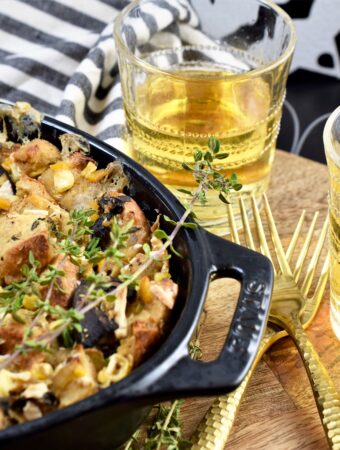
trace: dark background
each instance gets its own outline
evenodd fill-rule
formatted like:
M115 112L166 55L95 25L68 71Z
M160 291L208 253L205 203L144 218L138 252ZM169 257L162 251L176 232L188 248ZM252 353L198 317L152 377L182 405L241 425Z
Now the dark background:
M280 133L278 139L278 148L293 152L314 160L325 162L322 138L322 133L327 117L336 107L340 105L340 73L338 78L320 74L301 69L299 69L290 74L287 85L287 100L290 104L284 106ZM303 19L307 20L312 8L314 0L292 0L287 3L279 5L294 19ZM334 62L332 56L327 53L322 53L318 55L317 64L323 67L334 67ZM339 55L340 55L340 22L339 24L339 33L334 36ZM299 131L295 119L295 126L292 116L292 110L289 106L293 107L298 119L300 129ZM340 8L340 0L334 0L334 8ZM294 131L296 136L299 135L299 143L295 138L295 146L294 143Z

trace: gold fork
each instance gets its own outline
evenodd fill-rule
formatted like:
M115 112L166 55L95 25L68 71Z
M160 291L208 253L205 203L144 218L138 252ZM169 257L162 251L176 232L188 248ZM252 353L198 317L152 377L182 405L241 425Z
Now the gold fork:
M307 365L312 382L320 414L331 446L335 449L339 448L339 410L340 406L338 394L324 367L321 368L319 358L314 349L310 350L310 343L306 344L305 337L301 337L302 321L303 327L307 327L314 317L320 303L328 278L329 261L327 257L322 269L314 294L311 298L307 298L324 242L327 230L327 221L325 222L304 280L300 289L296 286L312 239L318 212L314 217L301 250L293 274L290 269L289 264L299 237L305 215L303 211L285 256L272 216L267 199L265 197L265 207L281 271L276 272L273 301L275 318L278 312L277 301L285 311L288 304L290 295L293 291L293 298L299 298L299 311L302 312L297 343L303 356L306 345L311 355L306 355ZM283 331L278 331L276 327L269 323L255 362L247 376L238 389L228 395L218 397L215 401L200 425L193 449L223 449L227 440L247 386L257 364L265 352L274 342L287 334ZM256 202L252 199L253 210L262 252L270 257L270 254ZM240 203L241 215L247 244L250 248L255 249L254 243L243 200L241 198ZM229 214L232 239L236 242L240 242L231 208L229 208Z

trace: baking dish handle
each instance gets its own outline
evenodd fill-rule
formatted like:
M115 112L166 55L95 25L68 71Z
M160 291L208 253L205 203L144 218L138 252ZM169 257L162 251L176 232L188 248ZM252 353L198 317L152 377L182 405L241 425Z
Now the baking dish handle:
M241 281L241 289L236 309L222 350L218 358L211 362L194 361L190 357L186 346L184 356L180 357L176 364L167 370L159 380L148 388L147 396L156 397L158 401L176 397L219 394L233 390L240 384L250 368L254 359L265 328L270 305L273 281L273 271L271 262L267 258L260 254L205 232L208 243L207 248L211 265L211 274L218 278L227 277Z

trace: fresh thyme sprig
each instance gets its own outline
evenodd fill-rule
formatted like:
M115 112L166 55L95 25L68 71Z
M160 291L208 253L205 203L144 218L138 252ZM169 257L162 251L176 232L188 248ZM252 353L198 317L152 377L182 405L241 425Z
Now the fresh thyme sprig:
M190 448L192 444L190 441L183 439L182 434L182 430L180 416L181 408L183 401L179 400L176 400L170 403L161 404L156 406L157 411L152 423L147 430L147 435L142 448L146 450L160 450L164 444L168 450L180 450ZM197 329L193 338L189 345L189 353L192 359L199 360L202 358L202 350L201 352L199 337L202 323Z
M112 263L121 268L123 265L123 261L125 256L122 250L126 247L127 242L133 229L133 221L120 225L118 222L116 217L113 217L110 233L110 246L103 250L98 247L99 242L96 238L96 244L92 246L90 252L89 249L90 243L85 250L84 255L90 262L95 263L102 261L104 261L102 267L97 273L91 272L86 279L90 284L86 294L82 300L81 305L92 304L99 297L105 298L107 300L114 300L116 295L108 293L108 291L112 285L112 280L110 276L106 274L105 269L108 264ZM97 256L94 251L95 245L98 249Z
M30 252L28 264L22 265L21 271L24 277L24 281L16 281L1 288L0 295L0 308L2 315L1 321L3 321L7 314L11 314L14 320L20 323L24 323L23 318L19 316L17 311L21 308L25 296L35 294L36 288L36 284L39 279L38 273L37 271L40 265L40 263L34 259L34 255Z
M70 227L67 235L57 230L53 221L49 221L53 225L54 231L62 240L59 249L63 254L63 258L57 266L50 265L43 273L39 275L40 262L36 260L32 251L29 252L28 259L28 263L22 266L21 270L24 280L6 285L0 292L0 306L2 314L2 322L7 314L11 313L13 319L25 325L25 320L17 313L23 306L25 298L29 298L34 301L36 314L29 327L25 330L23 343L17 345L14 352L0 364L0 369L8 366L18 356L22 353L30 349L41 350L48 350L48 345L37 340L31 339L34 327L35 327L44 313L49 313L57 317L57 323L65 322L65 317L76 317L73 313L73 309L67 311L63 308L53 308L49 302L53 289L55 286L60 290L62 289L56 281L66 274L62 269L68 255L69 256L79 255L79 246L77 243L83 235L90 234L90 226L89 217L94 211L81 211L75 210L70 215L70 219L68 223ZM45 299L41 299L41 293L40 288L49 284L49 287ZM79 323L75 323L75 328L78 328Z
M51 287L56 286L61 291L63 290L56 281L66 273L58 267L49 265L47 269L39 275L38 272L40 265L39 261L35 259L31 250L28 257L28 263L23 266L21 270L25 280L18 282L14 282L6 286L1 293L2 297L0 303L7 302L7 306L3 314L2 321L5 317L10 312L14 320L24 325L27 321L17 312L25 305L25 301L34 303L35 312L35 316L29 326L24 331L22 343L16 346L14 352L0 364L0 369L5 367L15 360L17 356L29 350L49 351L48 344L43 341L43 334L34 339L32 336L35 327L44 313L48 315L53 319L50 323L51 329L58 328L66 322L69 326L69 319L73 320L72 321L69 329L62 332L63 338L65 344L70 344L70 333L73 329L80 331L80 322L84 317L73 308L65 309L58 305L54 306L50 304ZM41 292L40 288L49 284L49 289L45 298L41 299ZM19 288L19 292L14 291ZM15 296L13 302L13 293ZM61 264L65 261L62 259Z
M81 265L80 261L82 256L86 257L86 248L84 251L84 240L93 234L91 227L95 224L91 217L96 212L92 209L88 210L76 209L70 213L70 216L68 224L69 228L67 233L64 233L57 229L59 239L62 238L59 244L59 252L64 255L65 260L68 256L72 262L77 265Z
M220 153L220 142L212 135L208 141L208 151L195 150L194 155L194 164L190 165L183 163L182 165L184 169L191 172L198 185L195 191L191 191L187 189L178 189L178 191L187 195L190 200L186 205L186 210L180 221L176 222L167 216L163 216L164 220L175 227L174 232L169 236L163 229L158 229L155 234L158 238L166 241L171 251L178 256L182 256L176 250L173 245L174 236L176 235L180 228L197 228L196 222L186 222L189 216L196 218L194 211L194 207L197 202L204 206L208 201L206 195L207 192L212 190L218 192L219 199L224 203L229 204L227 197L231 191L238 191L243 187L238 181L237 175L233 174L228 178L221 172L222 166L214 165L215 159L222 160L228 158L229 153Z
M182 438L180 415L180 409L183 402L179 400L176 400L169 404L160 404L156 406L157 412L154 420L151 426L148 430L148 434L143 444L143 449L148 450L160 450L164 444L168 450L180 450L191 447L191 443L183 439Z
M208 146L209 150L205 151L198 150L194 152L194 165L183 164L183 168L191 172L198 185L203 187L197 195L197 200L203 205L207 203L206 192L212 190L219 192L219 199L224 203L230 203L226 197L230 192L231 190L238 191L242 188L242 185L238 182L236 173L231 175L230 179L226 178L221 171L222 167L214 165L215 159L222 160L228 158L229 154L227 153L220 153L220 142L213 136L211 136L208 141ZM181 192L192 197L196 194L186 189L177 189Z
M194 228L196 224L192 222L187 222L188 217L193 214L193 210L197 200L202 204L206 203L206 192L210 189L218 191L221 200L227 202L225 195L232 190L238 190L242 187L237 182L237 176L232 176L229 180L218 172L218 168L213 167L214 160L227 158L227 154L220 153L220 143L212 136L208 142L209 150L205 152L199 150L195 152L194 157L195 162L193 166L183 165L185 169L191 171L198 184L197 189L193 192L185 191L191 199L184 213L178 222L174 222L170 219L164 218L175 226L169 235L162 230L157 230L155 236L163 240L163 244L158 250L152 251L148 247L146 261L132 274L125 277L121 284L110 290L103 289L103 284L107 280L101 271L97 274L92 274L91 285L86 296L80 307L69 313L53 310L55 314L59 315L60 325L39 336L35 340L27 339L8 358L1 362L0 369L6 367L21 353L36 347L47 349L49 344L62 334L67 334L68 329L74 327L79 328L79 322L86 313L101 304L104 300L116 298L120 291L135 283L150 265L164 256L168 247L176 252L173 246L174 239L182 227ZM110 247L101 253L98 246L98 239L91 244L91 240L84 248L84 238L89 237L92 233L91 227L94 223L91 219L94 211L76 211L71 212L70 221L71 228L67 235L62 235L60 247L65 259L68 255L73 263L80 265L82 257L92 262L96 261L96 249L102 258L112 258L116 263L121 264L123 255L121 251L128 237L130 224L123 228L113 219L110 237L112 241ZM49 302L44 302L44 308L48 307ZM51 280L53 284L57 273ZM30 331L26 338L31 336Z
M221 202L228 203L228 194L233 190L238 191L242 186L238 183L236 175L231 175L229 179L224 176L216 161L227 158L228 154L220 152L220 142L211 136L208 143L208 151L195 150L193 165L183 164L183 168L191 172L198 185L194 192L185 189L179 190L188 196L189 200L185 212L177 223L167 216L163 216L165 221L174 227L170 234L158 228L153 234L164 242L158 250L152 250L149 244L143 244L143 250L146 258L144 263L132 274L121 276L119 285L111 289L112 281L106 269L108 265L114 265L120 269L124 268L125 260L124 250L133 228L133 222L122 225L113 217L110 232L110 246L105 249L100 248L100 239L92 236L93 217L95 210L76 210L71 213L68 232L64 233L54 227L55 234L59 241L59 253L64 256L56 266L50 266L39 274L40 264L30 252L28 264L22 267L23 281L11 283L0 290L0 312L3 318L10 313L15 321L25 323L18 311L22 308L25 297L36 296L36 305L35 316L29 327L25 330L23 341L8 358L1 362L0 369L9 365L22 353L30 351L51 351L51 343L61 335L66 345L72 345L71 335L72 329L81 332L81 322L87 312L98 306L104 301L114 301L121 290L137 282L140 277L153 262L166 258L166 252L168 248L177 255L181 256L173 246L175 237L182 227L195 228L197 223L188 221L189 217L195 217L193 210L196 203L207 204L206 193L210 190L217 191ZM179 450L190 447L191 443L182 439L180 412L182 401L176 399L175 402L158 405L155 418L147 433L147 437L143 444L144 450L160 450L164 445L169 450ZM65 309L59 306L50 305L50 299L53 288L63 289L57 282L65 275L63 268L67 258L79 267L82 275L87 271L89 265L94 266L101 264L101 268L83 277L89 284L86 294L76 308ZM35 335L34 329L44 313L51 318L48 329L43 331L40 335ZM197 337L190 343L189 351L192 359L200 359L202 355ZM124 450L132 449L137 439L136 434L126 446ZM42 299L41 286L49 286L46 296Z
M83 242L85 237L92 234L91 227L94 223L89 219L93 214L93 210L74 210L68 223L70 227L67 234L58 233L62 239L61 243L63 258L57 267L51 266L39 276L37 271L40 266L39 261L35 260L33 253L29 252L29 265L23 266L22 271L26 279L22 282L7 286L10 293L15 292L14 288L18 284L21 289L20 294L23 300L25 295L34 293L35 299L35 309L36 315L30 325L25 331L22 343L16 346L15 351L0 363L0 369L7 367L22 353L34 350L49 351L49 344L61 335L64 341L64 345L68 347L72 345L72 331L81 332L81 321L86 313L81 311L88 304L92 305L99 297L108 300L115 301L115 295L109 292L112 285L111 277L105 271L105 267L110 261L120 267L123 265L124 254L122 251L125 247L133 229L133 221L120 225L115 217L112 221L110 233L111 245L104 250L100 249L97 238L93 238L94 244L89 243L85 248ZM56 280L66 274L59 268L63 266L68 256L73 258L72 262L79 264L83 256L88 262L96 263L103 260L104 262L102 269L97 272L92 271L85 279L90 285L79 307L66 309L58 305L52 306L49 301L54 285L61 289ZM44 313L49 315L53 320L49 325L50 329L36 337L32 338L33 330ZM42 300L39 286L46 284L50 281L50 286L46 297ZM15 303L17 310L23 306L23 301ZM19 321L20 317L17 313L14 317ZM97 254L94 252L97 247Z
M50 303L50 299L54 286L59 290L62 290L57 281L66 274L62 269L68 257L75 263L79 265L79 258L82 253L82 248L81 243L84 239L84 237L92 234L91 226L95 223L89 219L94 214L94 210L73 210L70 215L68 224L69 228L66 234L57 229L53 221L49 222L53 224L53 229L60 239L59 250L63 257L57 266L50 265L43 273L39 275L40 262L34 258L34 253L30 251L28 257L28 264L23 265L21 269L24 280L19 282L14 282L4 287L0 293L0 309L3 321L7 314L11 313L13 319L25 325L25 321L17 312L22 308L25 298L29 298L34 299L36 315L28 328L24 331L24 340L21 344L16 346L15 352L6 359L0 365L0 369L7 366L19 355L29 349L41 349L47 350L48 345L42 342L40 337L39 341L31 339L33 330L44 313L48 314L55 318L51 326L60 325L64 325L65 321L74 329L79 329L81 316L73 307L67 310L61 307L53 307ZM70 343L70 331L65 328L61 332L63 336L65 343ZM47 285L49 286L46 296L42 300L40 288ZM72 323L68 323L71 317Z
M138 448L138 443L140 432L141 431L137 430L125 445L123 450L134 450Z

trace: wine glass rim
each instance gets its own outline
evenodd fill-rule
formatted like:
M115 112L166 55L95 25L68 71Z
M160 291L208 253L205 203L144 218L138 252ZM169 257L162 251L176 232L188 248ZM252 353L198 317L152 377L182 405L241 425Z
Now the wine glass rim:
M224 79L233 80L242 77L246 74L248 79L249 78L257 77L264 73L268 72L277 67L289 59L294 50L296 42L296 30L292 18L281 8L271 0L254 0L255 3L262 4L270 8L283 18L289 29L290 37L288 45L284 52L276 59L271 62L245 72L236 73L224 75L220 72L214 76L209 75L209 79ZM149 72L183 80L187 78L194 81L195 77L191 74L187 76L185 73L177 74L169 70L161 69L155 66L141 58L133 54L122 38L121 28L125 17L135 8L139 6L144 0L133 0L130 4L123 9L117 16L114 22L113 35L116 43L124 50L126 58L132 63L137 64ZM197 81L202 82L202 78L197 76Z

